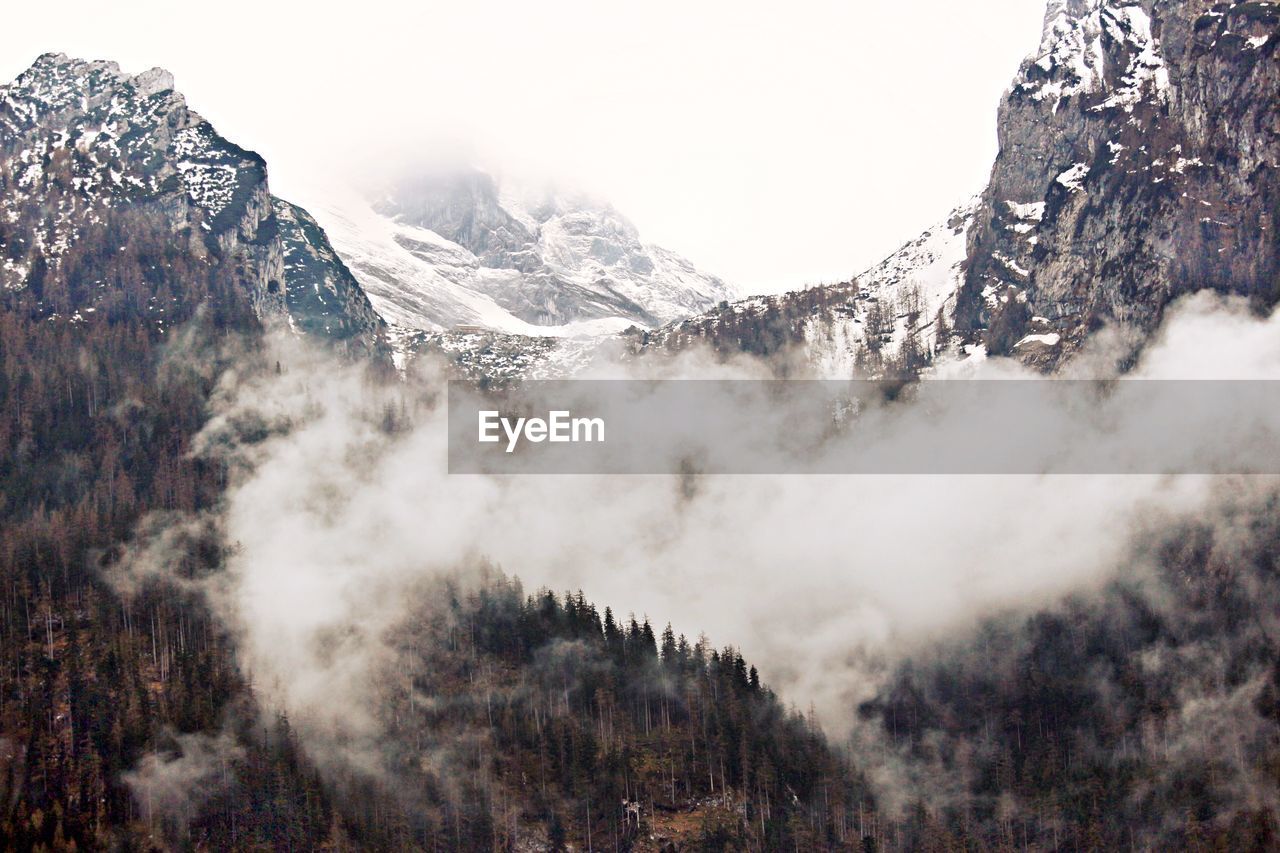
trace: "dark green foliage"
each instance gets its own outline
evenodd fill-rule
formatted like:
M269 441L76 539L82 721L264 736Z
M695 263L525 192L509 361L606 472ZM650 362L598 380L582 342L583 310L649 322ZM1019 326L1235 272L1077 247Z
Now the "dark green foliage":
M444 618L428 619L404 635L415 639L403 658L424 691L448 699L446 711L409 712L387 696L389 773L415 780L414 793L352 770L316 770L284 718L263 730L251 691L235 665L233 643L198 599L166 587L147 588L123 602L102 579L149 512L199 513L216 507L227 476L219 465L190 456L191 439L204 423L209 395L230 358L253 352L256 322L216 264L203 272L141 237L110 258L92 239L69 259L83 269L120 271L94 312L70 319L28 291L8 294L0 319L0 673L0 837L18 848L172 847L314 849L355 844L366 849L485 849L500 839L543 832L579 845L587 833L627 848L639 835L620 809L624 799L640 802L647 822L658 802L668 809L704 808L700 800L719 797L717 832L792 846L799 826L832 844L850 837L851 798L872 809L864 788L807 722L787 714L733 649L715 651L631 617L622 626L578 595L541 594L527 600L506 580L454 600ZM183 761L182 733L222 739L233 747L214 785L179 815L148 809L126 782L146 761ZM220 571L222 545L212 531L194 545L180 575ZM426 771L406 739L411 732L416 747L439 744L453 757L448 765ZM479 698L472 678L499 673L521 690ZM149 274L153 265L211 282L178 300L169 273ZM163 321L143 306L166 299Z
M145 212L90 227L62 257L60 273L41 286L4 294L0 307L0 838L8 849L147 848L151 834L166 827L161 815L145 822L124 778L149 753L166 750L173 733L231 730L243 749L227 773L237 781L216 796L192 825L173 828L174 837L217 847L261 845L330 827L317 777L290 748L287 731L268 743L257 728L234 723L255 717L250 696L234 664L229 640L200 602L177 592L151 588L124 602L107 587L103 574L148 512L198 512L214 505L224 485L224 471L188 456L191 438L204 422L208 397L231 354L257 327L235 269L192 257L172 235L148 230ZM216 542L195 549L190 571L217 570L221 554ZM268 790L279 801L268 811L260 795ZM90 301L96 309L77 317L67 315ZM316 839L299 838L296 848L311 847Z

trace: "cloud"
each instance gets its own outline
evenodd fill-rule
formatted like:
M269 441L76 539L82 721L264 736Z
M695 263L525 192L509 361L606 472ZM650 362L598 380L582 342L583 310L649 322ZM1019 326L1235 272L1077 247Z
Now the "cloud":
M213 736L197 734L170 734L171 749L146 754L133 769L123 774L123 780L132 792L145 820L154 823L159 822L182 836L203 805L235 785L234 764L244 758L244 752L231 735L224 733Z
M1137 525L1204 507L1214 494L1212 478L1136 476L702 477L692 484L667 476L493 477L448 475L441 373L433 367L401 384L375 385L358 366L342 363L287 336L275 336L258 362L283 367L281 373L248 365L224 374L196 452L228 461L233 477L218 524L229 547L225 571L203 586L216 610L236 634L238 653L266 708L284 710L304 742L326 743L325 757L376 770L382 726L377 686L401 654L387 638L405 619L421 583L489 560L521 578L528 588L583 589L596 604L673 623L677 631L736 644L786 700L815 705L829 732L840 739L853 726L855 705L875 695L894 663L993 614L1046 607L1068 594L1101 589L1121 572ZM1138 363L1141 376L1169 379L1184 370L1267 375L1280 351L1279 319L1251 317L1236 303L1197 298L1170 312L1167 326ZM155 574L156 557L206 522L191 518L169 531L143 531L124 586ZM666 376L758 376L763 371L749 361L718 366L696 352L661 367ZM978 375L1024 375L1010 364L992 361Z

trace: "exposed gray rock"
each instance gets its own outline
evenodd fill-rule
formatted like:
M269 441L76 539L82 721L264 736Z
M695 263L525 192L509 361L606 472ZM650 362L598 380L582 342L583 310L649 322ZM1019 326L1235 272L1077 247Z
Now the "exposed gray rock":
M8 249L0 284L9 289L22 288L34 268L43 268L46 287L78 296L65 308L89 307L97 293L78 286L86 272L63 263L70 246L91 230L110 228L125 236L166 231L186 246L189 254L235 270L253 310L261 317L284 314L283 261L262 158L223 139L172 87L172 76L158 69L131 76L111 62L89 62L46 53L12 83L0 89L0 199Z
M77 60L61 54L45 54L0 93L0 288L13 291L36 288L35 301L53 311L87 313L109 303L112 311L146 312L162 326L175 301L201 302L211 295L242 305L263 321L289 316L296 328L362 351L377 350L385 328L357 284L307 212L271 197L264 159L222 138L174 89L173 75L158 68L130 76L112 62ZM128 243L146 263L143 268L120 268L113 258Z
M999 113L1000 152L970 236L968 273L957 303L956 325L974 338L984 334L994 352L1014 351L1035 316L1043 317L1063 338L1055 359L1035 358L1042 366L1069 354L1092 329L1111 321L1151 330L1169 302L1181 294L1205 288L1247 296L1263 307L1279 299L1280 245L1275 230L1280 212L1280 66L1277 56L1280 7L1270 2L1211 3L1207 0L1054 2L1050 3L1041 50L1025 62Z
M929 355L947 347L959 359L982 347L1050 371L1073 353L1092 330L1113 321L1142 332L1152 330L1173 298L1205 288L1247 296L1262 308L1280 301L1280 53L1280 6L1261 0L1215 3L1199 0L1050 0L1040 47L1023 65L999 108L999 154L979 204L967 206L852 282L729 303L655 329L635 329L628 335L634 351L678 349L699 341L726 355L746 351L770 357L789 375L845 376L862 367L873 373L927 362ZM485 343L486 357L468 363L491 366L510 350ZM466 349L462 335L447 348ZM960 341L948 341L951 328L960 332ZM519 234L519 222L500 233Z
M325 233L305 209L275 197L273 202L283 244L287 302L289 315L294 325L307 334L332 341L357 353L387 352L385 324L347 267L334 251Z

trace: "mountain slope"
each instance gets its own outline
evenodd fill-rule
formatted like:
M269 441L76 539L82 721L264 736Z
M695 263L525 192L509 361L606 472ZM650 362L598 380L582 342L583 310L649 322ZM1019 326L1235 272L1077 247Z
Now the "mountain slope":
M898 365L909 369L923 365L948 340L956 293L963 278L966 234L972 222L976 199L956 207L947 217L850 282L739 301L650 332L631 332L638 348L680 349L702 342L721 353L746 352L766 357L784 357L789 373L827 378L845 378L857 371L877 373Z
M262 320L290 316L304 329L369 350L383 329L355 282L302 211L271 197L263 158L228 141L188 106L167 72L157 69L130 76L112 62L89 62L46 53L13 82L0 89L0 184L0 288L9 293L25 293L41 310L65 314L105 310L118 317L141 310L163 325L179 303L191 306L211 297L228 307L235 305ZM334 297L325 306L328 322L318 322L317 305L289 295L323 287Z
M864 295L849 285L752 300L638 337L643 349L656 342L678 347L702 337L719 350L771 354L785 348L803 352L799 369L829 376L847 375L851 366L877 371L918 368L937 345L938 317L961 333L960 354L991 351L1050 369L1074 352L1091 332L1112 321L1149 333L1173 298L1204 288L1248 296L1262 309L1280 301L1280 54L1280 6L1272 2L1051 0L1039 49L1024 63L1000 107L1000 152L981 200L963 211L966 238L943 249L952 278L922 272L925 283L919 312L898 300L895 310L871 310L869 300L899 264L906 270L930 263L905 250L859 278ZM935 227L922 238L927 243L941 232Z
M859 369L873 374L906 362L919 367L949 341L956 294L963 280L966 240L978 199L959 205L944 219L850 282L722 303L712 309L650 330L632 326L619 338L580 340L468 330L404 335L399 346L410 354L433 353L449 360L462 376L478 379L546 378L572 375L590 364L597 355L640 354L678 351L694 345L705 345L724 356L744 351L773 360L780 371L792 376L846 378Z
M1061 355L1069 353L1093 328L1112 320L1151 330L1172 298L1203 287L1248 296L1267 306L1280 298L1280 243L1275 232L1280 206L1280 66L1277 56L1280 7L1271 2L1056 0L1049 6L1042 45L1020 70L999 111L1000 150L969 241L970 264L958 305L958 327L973 336L985 329L995 351L1009 352L1024 335L1028 316L1043 315L1062 336Z
M355 342L362 351L371 352L384 348L385 324L349 270L333 249L326 235L309 213L296 205L273 196L273 205L284 249L284 275L289 316L296 327L313 336L334 341Z
M355 198L317 207L317 213L337 248L387 321L408 330L439 331L462 325L525 335L599 334L617 331L633 323L652 326L705 309L730 295L729 287L668 250L642 243L635 228L611 207L577 197L507 192L485 173L468 171L416 177L395 187L372 204Z

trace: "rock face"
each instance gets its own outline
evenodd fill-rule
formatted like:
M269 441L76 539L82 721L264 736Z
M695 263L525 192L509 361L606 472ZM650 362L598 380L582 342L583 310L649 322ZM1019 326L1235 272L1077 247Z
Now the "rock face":
M3 183L6 258L2 285L11 290L29 285L32 271L45 270L39 285L50 293L70 292L69 309L89 306L98 294L79 291L77 278L88 272L67 258L74 244L95 232L113 227L124 236L166 230L193 257L236 267L254 311L261 316L284 313L283 262L262 158L227 142L174 91L172 77L158 68L136 75L124 74L115 63L82 61L48 53L0 92L0 179Z
M853 282L733 302L729 287L670 252L642 242L634 227L610 207L577 197L515 193L474 169L424 175L399 183L373 203L337 204L310 214L269 194L262 158L227 141L186 105L167 72L123 73L113 64L45 55L0 94L0 290L28 292L51 312L139 309L161 315L173 299L174 282L196 297L231 293L259 318L288 315L295 328L359 349L379 348L386 333L405 354L428 348L511 376L581 365L589 347L552 338L607 335L635 325L623 343L634 351L679 348L699 339L719 351L785 357L787 373L831 376L919 369L938 351L1011 353L1049 370L1069 356L1092 331L1108 321L1151 330L1173 298L1203 288L1247 296L1261 308L1280 302L1280 6L1269 0L1049 0L1042 43L1021 68L999 109L1000 150L986 192Z
M956 310L956 327L975 338L984 332L993 352L1013 352L1029 330L1060 335L1059 360L1102 322L1115 321L1150 330L1173 297L1204 288L1251 297L1260 305L1273 305L1280 296L1280 243L1275 230L1280 219L1280 7L1270 2L1213 3L1206 0L1107 0L1051 0L1040 50L1025 62L1001 106L999 120L1000 151L969 238L969 265Z
M283 245L287 308L293 324L307 334L341 343L357 352L373 352L386 348L384 323L349 270L333 249L326 235L309 213L300 207L278 198L272 199Z
M852 282L729 303L659 327L628 332L632 352L679 349L700 341L725 355L743 351L772 358L787 375L843 376L917 370L943 349L950 359L1008 353L1048 371L1064 361L1100 324L1116 322L1149 332L1173 298L1205 288L1246 296L1263 308L1280 302L1280 27L1280 5L1260 0L1230 3L1207 0L1050 0L1041 45L1020 69L998 112L1000 149L986 192ZM471 202L402 209L399 214L431 223L483 255L519 265L524 221L487 205L471 219L464 212L482 207ZM485 343L485 358L468 358L467 364L499 365L507 376L531 369L494 356L511 349ZM551 346L539 348L538 370L580 363L551 360ZM462 198L489 198L493 193L462 186ZM441 341L435 347L454 354L463 350L458 341Z
M382 315L392 324L409 330L440 331L463 325L525 335L573 332L615 332L631 324L654 326L702 311L731 295L728 286L671 252L642 242L634 226L610 207L581 197L506 191L491 176L471 169L423 176L400 182L372 205L351 198L313 209Z
M874 373L919 366L930 351L942 348L951 329L962 335L954 354L1011 354L1047 370L1057 366L1098 326L1113 321L1149 332L1175 297L1206 288L1249 297L1262 308L1280 301L1280 56L1280 6L1272 2L1213 3L1203 0L1050 0L1041 46L1023 65L999 108L999 152L988 187L974 206L954 212L948 222L963 222L963 230L936 227L852 284L750 300L642 336L643 347L704 338L718 349L770 352L786 348L802 354L801 368L825 376L843 376L860 367ZM893 282L922 282L918 300Z
M159 68L130 76L112 62L90 62L47 53L0 93L0 289L27 292L42 309L54 312L146 312L161 323L177 303L192 304L211 298L228 310L244 310L264 320L286 317L291 306L302 306L295 325L340 340L374 340L382 327L352 278L301 211L271 197L263 158L224 139L175 92L173 77ZM309 287L343 297L326 303L327 321L320 324L312 301L291 298Z

